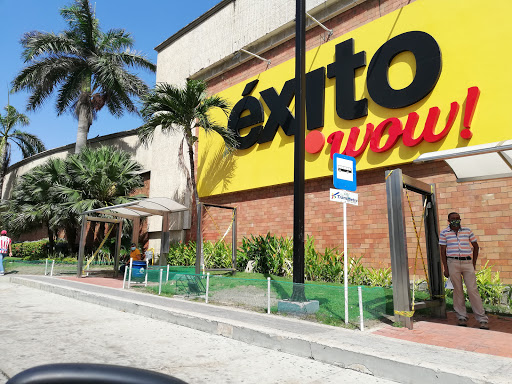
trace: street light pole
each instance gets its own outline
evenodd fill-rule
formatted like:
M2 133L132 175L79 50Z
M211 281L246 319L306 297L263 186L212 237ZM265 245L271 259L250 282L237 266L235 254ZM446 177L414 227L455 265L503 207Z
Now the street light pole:
M293 282L297 284L304 284L304 216L305 194L305 88L305 23L306 19L305 4L305 0L296 0L296 37L295 60L295 119L294 164L294 199L293 244ZM294 285L291 301L306 301L303 285Z

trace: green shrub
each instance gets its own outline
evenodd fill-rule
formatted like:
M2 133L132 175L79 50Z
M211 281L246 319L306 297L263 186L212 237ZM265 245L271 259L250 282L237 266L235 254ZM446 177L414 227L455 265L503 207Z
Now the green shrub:
M496 272L493 276L491 266L488 266L489 261L487 261L485 265L481 270L476 273L476 279L479 292L483 302L486 304L495 305L499 305L505 290L505 286L501 284L499 273L500 272ZM464 292L467 300L468 300L467 291L464 286Z
M308 235L305 247L305 279L312 281L317 281L334 282L338 283L343 281L344 268L343 259L343 252L339 252L336 248L326 248L323 253L316 251L314 241L314 237Z
M212 243L208 241L203 243L203 254L206 268L231 268L232 264L232 255L230 247L223 241L217 241L216 243Z
M62 263L66 263L73 264L77 263L77 258L75 257L65 257L58 260L58 262Z
M195 265L196 255L196 244L194 241L190 241L187 243L180 242L170 244L169 254L167 258L169 264L175 266L190 266Z
M244 271L250 261L254 261L252 272L287 277L291 277L293 273L293 240L288 238L280 237L267 233L265 236L261 235L248 238L244 237L240 246L237 250L237 271ZM314 237L308 236L305 245L305 280L316 281L343 283L344 267L343 253L336 248L325 248L323 253L316 250ZM362 257L355 259L349 259L348 280L350 285L366 285L378 287L389 287L392 281L390 268L384 269L377 269L365 268L362 264ZM203 254L207 268L229 268L231 264L231 251L230 246L222 241L214 243L208 242L203 242ZM171 244L168 259L169 264L177 266L190 266L195 264L196 256L196 243L192 241L186 243L179 242Z
M265 236L260 235L258 236L251 235L250 240L244 237L237 253L237 269L241 271L245 270L249 261L254 260L253 271L258 273L269 274L284 276L286 271L290 270L289 264L293 250L292 240L268 234Z
M12 244L12 252L14 257L18 257L24 260L36 260L43 259L47 257L47 249L48 239L43 239L36 241L30 241L19 243Z
M366 285L373 287L390 287L392 284L392 275L391 268L377 268L373 269L366 269Z

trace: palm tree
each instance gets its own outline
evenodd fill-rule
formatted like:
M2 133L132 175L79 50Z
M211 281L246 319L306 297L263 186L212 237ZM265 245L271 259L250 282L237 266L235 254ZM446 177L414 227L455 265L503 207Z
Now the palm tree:
M142 166L131 158L128 153L115 148L106 146L95 149L85 148L78 154L71 155L64 159L51 158L42 165L34 168L22 176L14 187L12 197L4 206L7 210L1 217L4 222L9 223L9 229L14 233L22 233L45 225L49 230L50 242L56 230L65 230L70 250L74 250L76 238L81 220L81 213L87 210L128 202L141 196L130 196L133 191L143 186L142 180L139 174Z
M230 110L228 102L219 96L208 96L206 82L199 80L192 80L188 79L184 88L180 88L166 83L157 84L155 88L142 98L143 107L141 111L145 124L138 128L138 136L143 143L151 143L156 128L160 126L163 132L182 131L188 146L190 173L190 181L193 191L196 205L199 201L195 177L194 154L194 145L198 140L198 134L194 129L202 128L208 133L215 132L223 138L228 151L236 149L236 140L233 133L210 118L209 113L213 108L220 108L227 116Z
M1 203L6 210L2 215L2 221L9 227L9 232L17 235L46 226L48 233L50 251L54 250L54 234L60 229L70 228L77 220L76 216L69 215L63 204L65 200L54 192L54 186L69 183L64 159L51 158L43 164L32 169L17 179L10 200Z
M129 196L133 191L143 186L140 174L142 167L138 162L134 161L128 153L111 146L103 146L97 149L85 148L78 154L69 156L66 160L66 173L70 179L68 183L55 186L55 192L65 197L66 201L65 205L73 215L79 215L85 211L128 202L141 197L141 195Z
M69 25L69 29L58 34L35 31L25 33L21 40L24 49L23 57L28 66L23 69L13 81L13 91L26 90L30 92L27 109L34 110L42 105L47 98L57 90L56 110L59 116L66 111L72 112L78 118L78 127L75 153L79 152L86 144L88 131L97 113L105 104L113 116L120 117L125 111L138 113L131 97L140 96L148 91L147 85L138 77L128 71L126 67L137 67L155 71L157 67L139 53L132 51L133 41L130 34L121 29L112 29L105 33L100 30L99 24L88 0L75 0L71 6L61 9L60 13Z
M21 150L23 159L43 151L46 149L42 141L34 135L14 128L19 125L26 126L29 124L29 120L27 116L18 112L13 106L7 105L5 108L6 113L4 116L0 115L0 159L1 163L0 172L0 196L3 189L4 178L6 174L10 161L11 151L11 142L13 143Z

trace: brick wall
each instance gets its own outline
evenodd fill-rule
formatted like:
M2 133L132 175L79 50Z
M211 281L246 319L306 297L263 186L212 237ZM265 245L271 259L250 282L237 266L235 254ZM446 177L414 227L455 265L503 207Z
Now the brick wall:
M502 281L512 284L512 259L509 254L512 244L511 214L512 202L512 179L505 179L458 184L451 170L443 161L430 164L400 166L403 173L427 183L436 183L440 230L447 226L447 213L457 211L461 214L463 225L470 227L478 238L481 249L478 265L484 265L488 260L494 271L499 270ZM359 206L348 206L347 211L349 257L362 257L364 265L381 268L390 266L390 257L385 180L385 169L379 169L358 173ZM292 238L293 232L293 184L287 184L254 190L202 198L203 202L237 207L238 233L238 245L242 238L269 233ZM328 177L306 182L305 211L305 235L314 236L317 249L321 250L327 247L338 247L343 250L343 209L342 204L329 201L329 190L332 186L332 178ZM218 240L227 228L229 221L226 212L212 209L204 220L211 223L203 227L204 240ZM416 236L407 198L404 190L404 208L407 236L410 273L412 278L416 253ZM421 243L425 240L422 218L423 208L420 195L408 191ZM423 264L418 251L416 270L417 276L423 276ZM426 250L422 244L422 254L426 263ZM211 216L217 221L219 228L212 224Z

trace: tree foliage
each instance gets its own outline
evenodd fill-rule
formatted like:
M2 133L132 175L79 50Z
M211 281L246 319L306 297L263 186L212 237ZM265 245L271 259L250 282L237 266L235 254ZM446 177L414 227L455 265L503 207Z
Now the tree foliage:
M215 133L221 136L225 143L227 151L233 150L236 146L236 140L234 134L211 118L209 112L215 108L219 108L227 116L231 108L226 100L218 96L207 96L207 84L203 81L188 79L184 88L165 83L157 84L155 88L142 98L143 106L141 113L145 123L137 129L140 140L144 143L150 143L153 139L155 130L159 127L165 132L182 132L188 145L190 173L190 180L196 202L198 201L197 187L195 179L194 156L194 145L198 140L196 129L201 128L207 133Z
M56 93L56 108L58 116L68 110L78 118L78 128L75 152L79 152L85 146L89 129L98 111L106 106L111 114L117 117L123 116L124 110L136 113L137 109L131 98L140 96L148 91L147 85L137 76L129 71L130 68L140 68L155 71L157 67L143 55L133 50L133 38L123 29L112 29L106 32L102 32L89 0L76 0L69 6L60 10L61 16L67 21L68 29L60 33L33 31L25 33L20 41L24 48L22 56L27 65L13 80L13 91L25 90L30 92L27 108L33 110L41 106L52 94Z
M11 152L11 147L12 143L18 147L21 151L23 158L26 158L43 151L46 149L42 141L35 135L16 129L17 126L26 126L29 124L29 120L27 116L17 111L15 107L9 105L5 107L6 115L0 115L0 159L1 163L0 172L0 194L3 188L4 179L10 162Z
M66 159L52 158L48 160L42 165L34 168L20 177L13 190L11 199L3 204L6 212L2 213L2 221L8 224L9 230L15 234L20 234L45 225L52 231L65 230L68 242L73 248L82 218L81 213L88 210L129 202L141 195L130 196L136 189L142 187L143 183L139 173L142 169L141 165L132 159L128 153L109 146L105 146L97 149L86 148L77 154L69 155Z

